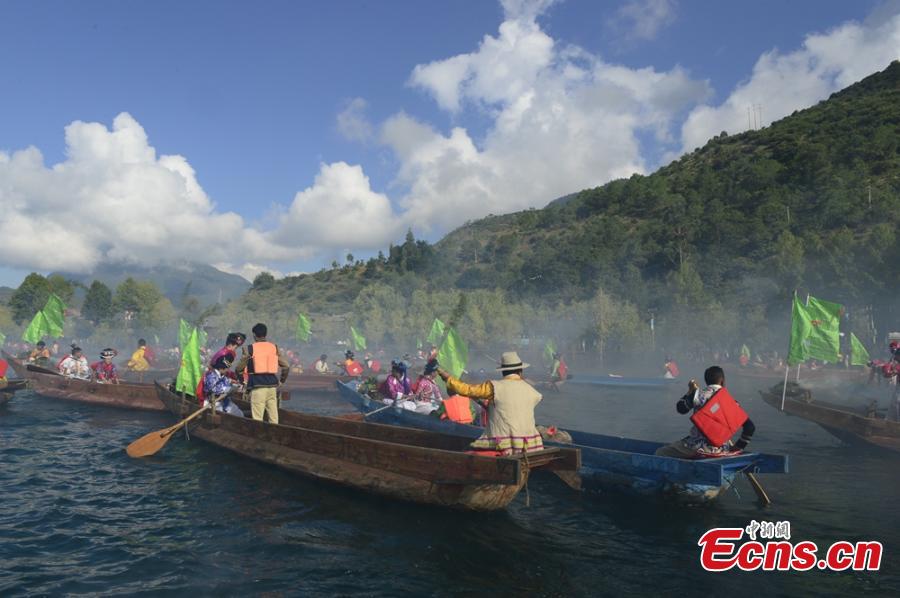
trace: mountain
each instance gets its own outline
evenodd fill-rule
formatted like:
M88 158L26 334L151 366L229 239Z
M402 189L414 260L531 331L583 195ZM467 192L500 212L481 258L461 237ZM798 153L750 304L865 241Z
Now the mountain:
M93 280L100 280L114 291L117 285L129 277L143 281L152 281L175 305L179 305L189 284L189 294L194 296L204 305L220 302L224 303L240 296L250 288L250 283L240 276L223 272L209 265L187 262L173 264L161 264L152 266L118 263L103 263L97 266L93 272L86 274L60 273L64 278L89 286Z
M884 323L896 315L900 273L900 62L896 62L808 109L797 112L765 128L734 134L723 132L707 144L647 176L637 175L555 200L544 208L485 218L456 229L433 246L408 236L405 243L390 248L387 256L305 276L285 278L240 300L246 304L307 305L333 313L348 311L359 293L380 282L408 296L416 289L501 289L512 299L529 304L564 304L589 300L600 291L630 301L640 313L668 314L669 321L681 321L681 335L693 335L692 325L713 327L706 315L715 311L726 321L766 322L789 311L790 294L797 290L834 300Z

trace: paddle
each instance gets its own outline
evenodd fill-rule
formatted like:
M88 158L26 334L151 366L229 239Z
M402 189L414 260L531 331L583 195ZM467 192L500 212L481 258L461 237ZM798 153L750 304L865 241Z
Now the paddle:
M133 442L126 448L126 452L130 457L135 458L150 456L156 453L163 448L176 431L180 429L192 420L201 415L208 409L212 409L214 405L222 396L217 396L208 402L208 406L205 406L173 426L149 433Z
M771 504L771 501L762 486L753 473L748 472L744 472L760 502L763 506L767 506Z

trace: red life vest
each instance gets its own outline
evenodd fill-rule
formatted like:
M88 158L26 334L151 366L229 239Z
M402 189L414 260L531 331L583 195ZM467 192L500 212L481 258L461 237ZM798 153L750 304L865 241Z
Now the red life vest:
M6 374L8 369L8 363L6 360L0 359L0 378L4 378Z
M730 394L726 388L722 387L698 410L690 418L693 423L712 445L719 447L724 445L743 425L748 420L748 415L740 406Z
M200 405L203 406L205 402L204 384L205 374L200 379L195 389L195 395L198 400Z
M358 376L363 373L364 369L360 363L356 361L351 361L345 365L347 372L350 376Z
M379 360L372 360L370 364L370 370L376 373L380 372L381 370L381 364Z
M457 423L464 424L470 424L473 420L469 403L469 398L459 395L454 395L443 401L445 412L440 419L448 419Z
M560 380L566 380L567 378L568 370L567 366L564 361L560 360L559 365L557 369L557 374Z
M667 362L667 369L672 376L676 378L680 376L680 371L677 365L674 361Z

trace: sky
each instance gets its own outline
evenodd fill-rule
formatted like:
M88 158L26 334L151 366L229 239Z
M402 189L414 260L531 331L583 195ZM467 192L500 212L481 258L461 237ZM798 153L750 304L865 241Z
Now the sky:
M251 278L264 269L279 275L316 270L349 253L364 259L402 239L407 229L433 242L470 219L547 205L554 198L636 173L649 173L722 131L736 133L748 129L748 106L756 106L759 127L817 102L900 58L900 1L760 0L745 3L674 0L491 0L291 1L233 2L0 0L0 284L16 286L29 271L89 272L100 261L197 260Z

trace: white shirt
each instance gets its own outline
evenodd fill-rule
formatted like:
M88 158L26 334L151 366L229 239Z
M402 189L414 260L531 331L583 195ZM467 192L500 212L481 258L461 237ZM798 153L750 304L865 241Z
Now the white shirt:
M91 378L91 371L87 359L83 355L79 358L69 355L61 362L58 369L61 374L67 377L88 380Z

